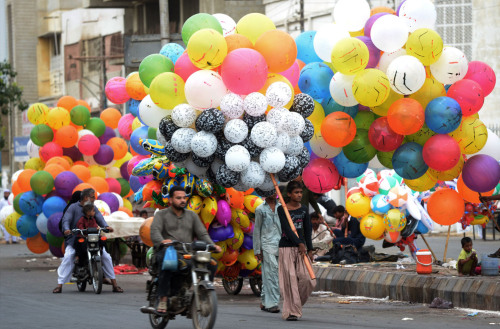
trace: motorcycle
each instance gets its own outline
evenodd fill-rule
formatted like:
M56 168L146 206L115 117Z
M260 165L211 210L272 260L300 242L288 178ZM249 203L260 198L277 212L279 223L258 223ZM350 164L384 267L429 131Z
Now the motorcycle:
M190 267L186 262L181 261L184 265L179 267L179 273L182 279L181 282L176 282L180 287L177 294L168 298L167 312L161 313L156 311L160 298L157 293L159 286L159 277L161 265L154 262L149 268L149 272L152 277L147 283L147 298L149 305L141 307L141 312L149 315L150 324L155 329L161 329L165 328L170 320L174 320L177 315L185 316L192 319L194 328L199 329L212 329L215 323L217 312L217 297L214 286L210 278L211 273L208 265L212 262L211 251L215 251L215 245L210 245L203 241L196 241L192 243L185 243L174 241L171 243L162 245L163 248L173 245L176 249L181 251L182 256L178 257L191 263Z
M71 233L76 234L80 233L83 236L78 238L78 243L86 243L86 255L79 255L83 258L75 265L74 272L75 280L78 290L83 293L86 289L87 283L91 284L95 293L100 294L102 290L103 279L102 258L102 241L106 241L106 237L101 237L101 232L109 233L109 230L104 228L90 228L86 229L73 229Z

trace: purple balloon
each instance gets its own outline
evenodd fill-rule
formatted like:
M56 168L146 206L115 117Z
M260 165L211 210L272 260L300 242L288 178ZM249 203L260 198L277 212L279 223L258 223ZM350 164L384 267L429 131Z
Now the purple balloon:
M93 156L95 161L97 163L101 165L106 165L112 162L114 157L114 152L112 148L108 145L104 144L102 145L101 145L98 152Z
M225 227L221 225L217 222L215 222L209 227L208 232L213 241L216 242L223 241L227 239L232 238L234 237L234 233L232 225L229 225Z
M148 175L146 176L141 176L140 175L139 180L142 185L144 185L153 179L153 176L152 175Z
M399 5L396 11L396 13L399 17L399 12L401 7L405 2L407 0L403 0Z
M381 54L380 50L376 47L370 38L371 37L365 36L359 36L355 38L357 38L361 40L367 47L369 51L369 60L367 65L366 68L375 68L380 60Z
M244 236L244 240L242 246L245 249L249 250L253 249L253 238L250 236L245 234Z
M63 148L63 155L70 157L74 163L75 162L81 160L82 160L82 155L78 148L75 146L68 148Z
M137 192L143 185L140 181L138 176L130 176L129 182L131 189L135 192Z
M384 12L382 13L378 13L372 16L366 21L364 29L364 35L368 37L371 37L371 30L373 25L377 19L385 15L388 15L389 13Z
M63 233L59 230L59 224L62 218L63 213L61 212L56 212L49 217L47 221L47 228L49 232L53 235L57 237L63 237Z
M73 172L69 171L64 171L59 174L54 181L55 188L58 195L64 198L71 197L73 190L81 181Z
M479 193L488 192L496 187L500 180L500 164L492 157L488 155L481 154L473 156L466 161L463 168L462 175L463 180L466 186L472 190Z
M128 172L127 167L129 161L126 161L121 165L120 170L121 175L125 180L129 180L130 178L130 176Z
M49 249L53 256L61 258L65 255L64 254L61 247L55 247L49 244Z
M109 192L105 192L105 193L100 194L98 198L96 199L104 201L110 208L111 213L119 210L119 201L117 198L113 193Z
M101 144L101 145L105 145L111 138L116 137L114 130L109 127L106 127L104 134L99 137L98 138Z
M219 200L217 203L218 211L217 209L216 218L217 220L221 225L226 226L230 223L231 219L231 209L228 203L224 200Z

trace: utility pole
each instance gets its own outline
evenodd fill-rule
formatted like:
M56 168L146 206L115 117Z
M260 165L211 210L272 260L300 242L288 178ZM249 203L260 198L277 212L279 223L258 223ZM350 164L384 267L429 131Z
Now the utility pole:
M169 5L168 0L159 0L160 20L160 28L161 44L162 46L170 42L169 17ZM182 7L182 2L181 5Z
M300 5L299 3L300 9L300 27L301 33L305 31L304 22L304 0L300 0Z

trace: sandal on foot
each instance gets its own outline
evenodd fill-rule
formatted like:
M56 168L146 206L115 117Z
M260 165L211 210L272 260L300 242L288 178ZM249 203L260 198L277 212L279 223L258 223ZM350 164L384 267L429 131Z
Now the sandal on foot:
M61 293L62 291L62 287L56 287L53 291L53 293Z
M298 319L298 317L294 315L290 315L290 317L289 315L287 319L286 317L286 321L297 321Z
M123 293L124 291L121 287L117 286L114 286L112 290L112 292L119 293Z
M275 307L267 308L265 310L266 312L273 313L279 313L280 311L279 307L277 306L273 306Z
M103 280L103 284L108 285L112 285L112 283L110 279L108 278L104 278Z
M157 313L161 313L162 314L166 313L167 309L167 302L165 301L160 301L156 310Z

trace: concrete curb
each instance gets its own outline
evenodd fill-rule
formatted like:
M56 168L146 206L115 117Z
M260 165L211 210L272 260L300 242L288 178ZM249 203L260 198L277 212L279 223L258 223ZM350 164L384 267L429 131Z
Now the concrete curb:
M460 307L487 310L500 311L500 279L484 279L480 277L459 277L431 276L408 273L389 272L361 269L333 267L314 267L317 280L315 291L331 291L343 295L362 296L378 298L388 297L393 300L397 300L430 304L436 296L452 302L455 307Z

